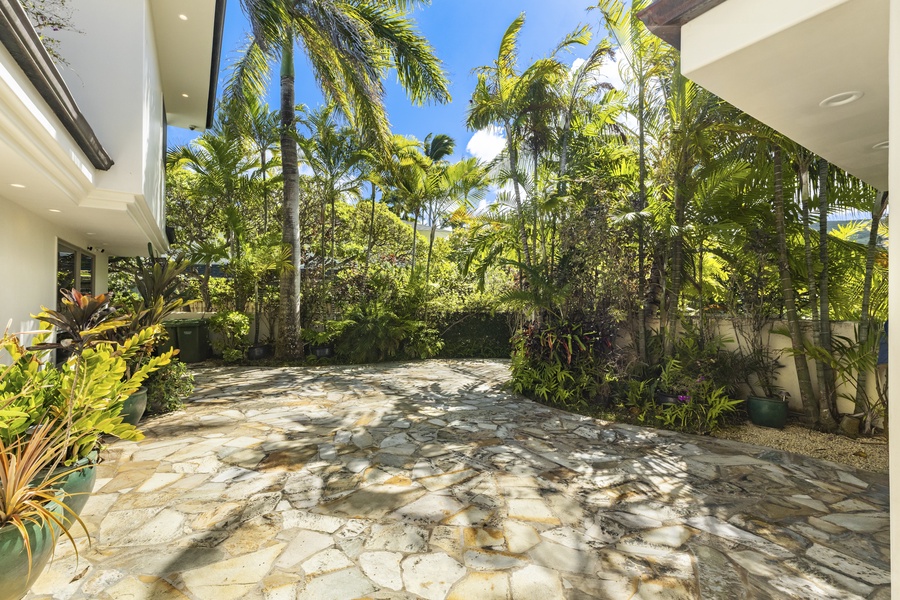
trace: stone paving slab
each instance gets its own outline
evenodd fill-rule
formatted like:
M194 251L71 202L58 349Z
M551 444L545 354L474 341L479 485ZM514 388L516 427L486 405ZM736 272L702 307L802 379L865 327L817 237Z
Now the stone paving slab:
M393 599L721 599L792 598L829 599L888 598L890 565L887 476L735 442L601 422L542 406L505 391L509 361L431 361L371 366L316 368L207 368L196 371L197 389L184 411L144 421L145 441L114 443L106 452L95 490L83 512L94 542L79 537L79 558L61 541L54 562L32 589L29 599L344 600L354 598Z

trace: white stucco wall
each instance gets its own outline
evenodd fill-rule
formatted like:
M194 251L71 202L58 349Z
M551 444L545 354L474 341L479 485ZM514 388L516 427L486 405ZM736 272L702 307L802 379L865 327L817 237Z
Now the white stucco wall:
M891 148L889 158L889 189L900 190L900 153L896 149L900 139L900 0L891 0L890 5L889 66L890 109L889 124L889 139L894 140L895 146ZM900 420L895 413L889 420L889 429L890 507L892 515L900 515ZM889 320L900 325L900 252L889 250ZM900 400L900 360L895 360L889 364L889 380L895 382L889 387L888 400L890 409L895 410ZM892 564L897 565L900 558L900 518L892 518L890 523ZM894 567L891 576L891 597L895 600L900 600L900 568ZM889 336L889 355L895 357L900 357L900 335Z
M144 201L148 212L160 229L164 228L163 113L162 89L150 8L147 0L79 0L73 12L73 24L81 33L63 32L59 33L60 51L69 64L60 66L60 70L80 109L115 162L110 171L97 173L97 189L130 194Z
M11 319L10 332L32 331L37 325L30 315L39 311L42 306L55 307L56 301L57 240L61 240L84 249L91 244L90 240L74 231L58 227L0 196L0 212L3 228L0 237L0 287L0 328L5 329ZM98 254L95 258L95 291L104 292L107 284L107 256Z

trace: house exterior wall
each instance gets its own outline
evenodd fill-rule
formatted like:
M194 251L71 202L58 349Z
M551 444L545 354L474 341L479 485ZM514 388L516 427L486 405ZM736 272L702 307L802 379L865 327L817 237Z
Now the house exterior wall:
M5 329L11 319L9 331L13 333L37 329L37 322L29 316L38 312L42 306L55 307L56 301L57 241L62 240L69 244L85 249L92 244L90 240L77 232L56 226L0 196L0 214L3 218L0 240L0 263L0 319L0 328ZM107 258L105 254L96 254L95 259L95 291L100 292L106 291L107 281Z
M60 32L60 53L69 64L58 67L79 107L116 163L108 172L98 172L96 185L99 191L109 193L106 198L113 200L116 195L125 195L138 199L140 212L145 213L161 232L164 228L163 100L152 20L148 1L96 0L80 0L73 13L73 25L79 32Z
M889 67L890 111L889 118L889 138L900 144L900 0L890 0L888 63ZM890 494L891 514L900 516L900 418L895 414L889 421L889 446ZM900 325L900 252L889 250L889 320ZM900 400L900 360L893 360L888 367L889 379L895 383L889 388L888 397L889 406L895 411ZM900 153L895 145L889 152L889 189L900 190ZM892 558L896 559L900 552L900 518L892 518L890 528ZM895 600L900 600L900 568L893 568L891 576L891 597ZM900 335L889 336L889 356L900 357Z

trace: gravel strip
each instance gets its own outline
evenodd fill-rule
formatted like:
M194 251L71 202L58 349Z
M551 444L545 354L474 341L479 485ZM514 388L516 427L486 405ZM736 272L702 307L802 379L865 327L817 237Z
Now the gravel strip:
M852 439L842 436L820 432L794 425L788 425L782 430L755 426L748 422L744 425L723 430L716 433L715 437L759 445L851 466L864 470L881 473L888 473L889 456L887 440L882 437Z

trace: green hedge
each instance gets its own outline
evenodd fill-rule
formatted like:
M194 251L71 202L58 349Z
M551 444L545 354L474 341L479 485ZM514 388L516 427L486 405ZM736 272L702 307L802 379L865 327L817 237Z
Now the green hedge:
M442 358L509 358L511 354L511 316L505 313L469 312L443 314L435 324L436 329L440 332L445 345L438 356Z

